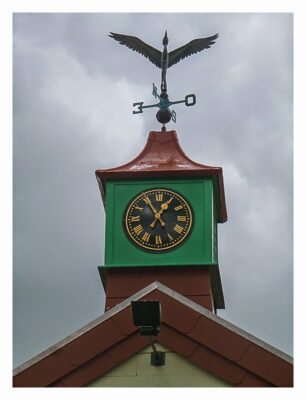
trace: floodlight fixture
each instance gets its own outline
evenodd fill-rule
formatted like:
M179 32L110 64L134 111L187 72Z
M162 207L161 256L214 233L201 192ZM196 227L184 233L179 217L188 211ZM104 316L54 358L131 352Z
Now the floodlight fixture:
M134 325L139 327L140 335L143 336L149 336L151 345L153 350L151 354L151 364L156 366L165 365L165 353L163 352L157 351L151 336L157 336L160 331L160 327L162 319L162 314L161 305L159 301L131 301L132 314L133 320Z
M157 336L160 330L161 318L162 318L161 313L161 306L159 301L132 301L131 304L132 308L133 320L134 325L140 327L140 334L143 336Z

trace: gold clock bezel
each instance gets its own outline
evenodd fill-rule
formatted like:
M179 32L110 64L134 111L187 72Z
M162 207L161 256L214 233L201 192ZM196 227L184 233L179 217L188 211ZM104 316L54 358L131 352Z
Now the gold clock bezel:
M164 252L169 250L173 250L183 243L189 236L193 227L194 222L193 211L191 206L184 196L177 192L171 189L158 187L146 190L138 194L130 201L125 210L123 219L125 232L130 241L139 248L149 252L156 253ZM178 225L183 228L182 233L177 236L173 241L154 245L145 243L134 230L135 226L132 226L131 217L133 210L141 200L142 201L144 196L158 194L158 192L166 193L178 201L182 205L185 210L186 220L185 226ZM146 232L144 228L142 232ZM168 230L164 231L168 234Z

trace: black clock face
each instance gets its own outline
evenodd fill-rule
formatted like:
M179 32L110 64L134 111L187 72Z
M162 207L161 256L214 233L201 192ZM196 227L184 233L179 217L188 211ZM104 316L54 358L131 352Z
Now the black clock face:
M138 194L129 204L124 214L124 227L127 234L134 244L145 250L155 252L159 252L173 249L184 241L190 233L193 223L193 216L191 207L187 201L179 194L171 190L160 188L155 188Z

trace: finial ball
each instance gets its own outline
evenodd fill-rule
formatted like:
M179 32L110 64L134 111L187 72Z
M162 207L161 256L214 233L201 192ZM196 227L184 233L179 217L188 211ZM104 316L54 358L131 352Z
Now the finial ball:
M172 115L170 110L168 109L161 109L157 112L156 116L157 120L162 124L164 124L168 123L171 119Z

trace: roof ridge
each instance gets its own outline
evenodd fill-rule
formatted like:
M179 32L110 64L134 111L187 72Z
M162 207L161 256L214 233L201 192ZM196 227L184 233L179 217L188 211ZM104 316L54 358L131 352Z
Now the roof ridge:
M175 299L180 302L196 311L215 322L236 333L257 345L272 353L290 363L293 364L293 357L262 340L246 331L238 327L230 322L215 314L209 310L195 302L177 292L158 282L157 283L159 290Z
M159 282L155 281L148 285L120 303L113 307L102 315L93 320L79 329L73 332L61 340L30 359L14 369L13 372L13 376L17 375L37 362L65 346L67 344L95 327L101 323L111 318L130 305L131 301L136 301L155 290L158 290L186 306L190 308L211 320L217 323L257 345L287 362L293 364L293 358L287 354L260 339L226 320L218 316L209 310Z

